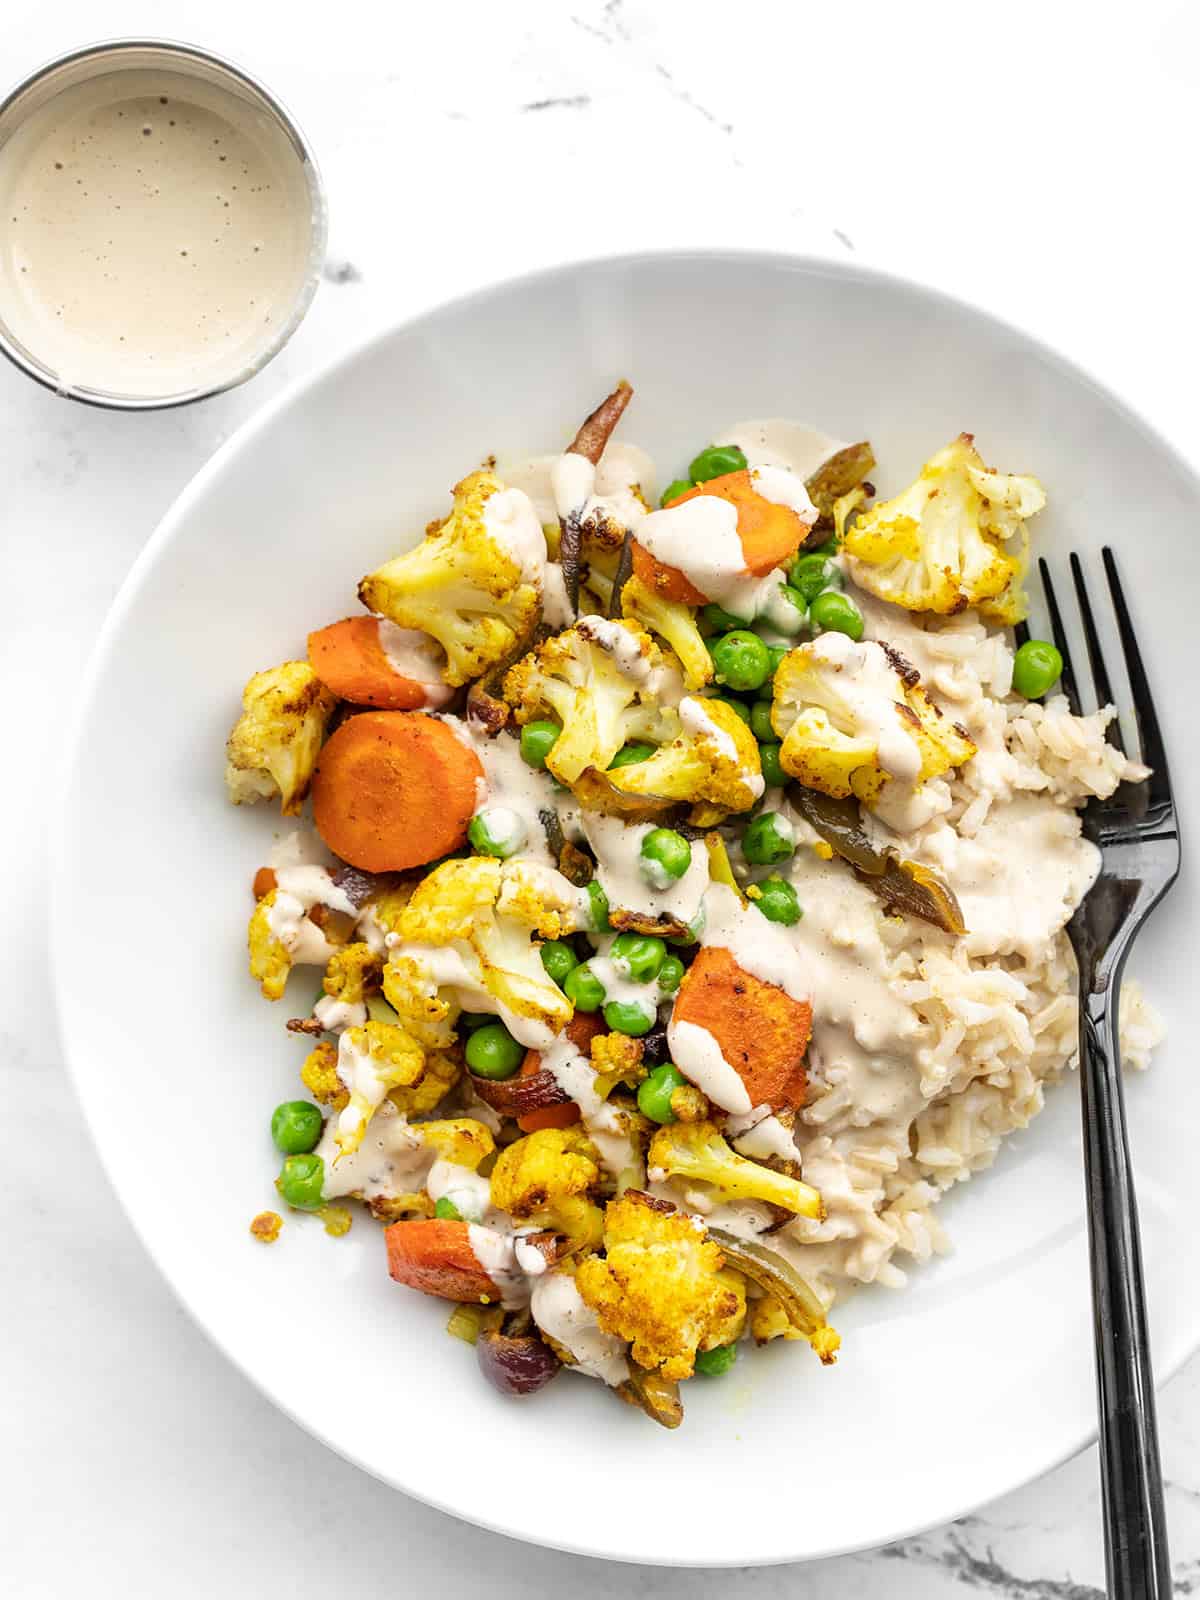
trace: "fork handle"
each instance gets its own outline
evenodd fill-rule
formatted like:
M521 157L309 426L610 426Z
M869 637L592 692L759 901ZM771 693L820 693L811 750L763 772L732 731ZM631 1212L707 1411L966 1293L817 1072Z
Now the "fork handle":
M1099 1440L1107 1581L1109 1600L1168 1600L1172 1592L1136 1199L1129 1154L1117 1032L1120 966L1118 962L1099 986L1080 995L1081 1088L1099 1414Z

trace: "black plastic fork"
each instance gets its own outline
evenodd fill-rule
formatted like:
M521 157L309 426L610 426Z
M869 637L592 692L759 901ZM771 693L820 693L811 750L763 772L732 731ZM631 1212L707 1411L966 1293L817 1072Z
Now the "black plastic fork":
M1162 735L1112 551L1105 547L1102 557L1128 676L1142 759L1152 770L1146 783L1122 783L1109 799L1092 799L1083 812L1083 831L1101 851L1100 876L1067 925L1079 969L1081 1093L1099 1413L1101 1479L1108 1592L1112 1600L1167 1600L1172 1591L1136 1198L1129 1153L1118 1039L1119 989L1125 960L1138 931L1179 874L1180 838ZM1116 705L1079 557L1072 553L1070 564L1098 706ZM1064 660L1061 688L1075 714L1081 711L1079 685L1047 563L1039 565L1054 641ZM1124 750L1118 719L1107 729L1110 742ZM1018 644L1029 636L1023 625L1018 630Z

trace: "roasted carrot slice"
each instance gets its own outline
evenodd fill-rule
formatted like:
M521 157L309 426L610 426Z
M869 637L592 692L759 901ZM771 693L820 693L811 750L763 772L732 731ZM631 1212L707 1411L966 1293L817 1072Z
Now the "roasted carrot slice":
M705 482L670 502L673 507L702 495L723 499L735 506L737 513L737 528L747 571L761 577L791 558L809 531L793 509L767 499L752 487L751 472L747 469ZM703 604L709 597L703 595L680 570L657 561L636 542L634 546L634 570L641 581L669 600L695 605Z
M527 1133L549 1128L564 1128L580 1121L580 1109L572 1100L564 1103L525 1113L517 1118L518 1126ZM606 1030L603 1020L598 1014L576 1012L565 1031L568 1037L581 1052L588 1052L592 1039ZM520 1077L531 1077L541 1069L541 1055L533 1049L527 1051L520 1070Z
M380 642L378 619L372 616L355 616L332 624L308 635L308 661L323 684L335 694L353 704L400 710L415 710L430 704L426 684L398 673L393 669Z
M812 1012L809 1002L795 1000L782 990L743 971L727 948L705 945L684 976L673 1010L673 1022L688 1021L706 1030L716 1040L726 1061L738 1072L748 1092L752 1106L767 1105L774 1111L798 1109L803 1103L807 1086L804 1058L811 1032Z
M476 1257L470 1241L470 1225L462 1221L429 1219L393 1223L385 1229L389 1273L394 1280L425 1293L453 1300L489 1303L500 1300L500 1291Z
M632 547L633 572L650 591L658 594L667 600L692 606L700 606L706 603L707 597L695 587L680 569L658 561L642 546L634 540Z
M418 712L373 711L357 715L342 724L321 750L312 785L314 822L326 845L349 864L370 872L402 871L437 859L462 846L477 800L477 786L484 773L477 756L442 722Z

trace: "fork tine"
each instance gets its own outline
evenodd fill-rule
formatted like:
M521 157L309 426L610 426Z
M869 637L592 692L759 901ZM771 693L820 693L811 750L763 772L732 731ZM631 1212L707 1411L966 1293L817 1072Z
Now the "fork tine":
M1098 707L1117 706L1103 657L1099 637L1091 607L1082 566L1077 553L1071 552L1069 561L1082 620L1088 657L1096 692ZM1105 731L1108 742L1124 754L1125 750L1118 719L1115 715Z
M1165 749L1154 703L1111 548L1103 547L1102 558L1114 608L1130 686L1141 747L1141 760L1153 770L1148 783L1150 804L1171 804L1171 789Z
M1063 669L1060 682L1072 713L1079 716L1081 708L1076 679L1066 634L1052 583L1048 566L1044 558L1039 558L1039 567L1050 619L1053 638L1063 660Z

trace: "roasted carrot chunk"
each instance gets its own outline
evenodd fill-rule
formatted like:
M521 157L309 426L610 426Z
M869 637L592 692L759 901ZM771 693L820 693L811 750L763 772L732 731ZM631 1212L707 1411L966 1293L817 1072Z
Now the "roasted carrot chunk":
M457 1301L490 1302L500 1300L500 1291L476 1257L470 1241L470 1225L463 1221L428 1219L393 1223L385 1229L389 1273L394 1280L425 1293Z
M670 502L673 507L702 495L723 499L736 506L737 528L747 571L761 577L791 558L807 534L807 528L793 509L767 499L753 488L750 470L743 470L705 482ZM666 599L699 606L711 597L703 595L680 570L659 562L635 542L633 549L634 571L641 581Z
M673 1009L673 1022L688 1021L706 1030L717 1042L726 1061L738 1072L747 1090L752 1106L767 1105L774 1111L798 1109L803 1103L807 1086L804 1058L811 1032L812 1011L809 1002L793 1000L786 992L743 971L728 949L716 946L703 947L684 977Z
M484 773L477 756L442 722L417 712L373 711L352 717L335 732L320 752L312 788L314 819L319 833L330 849L351 865L370 872L402 871L433 861L461 846L477 802L477 785Z
M518 1126L527 1133L549 1128L565 1128L580 1121L580 1109L572 1100L564 1103L525 1113L517 1118ZM598 1014L576 1012L565 1031L568 1037L580 1051L587 1053L593 1038L605 1031L605 1024ZM520 1070L520 1077L531 1077L541 1069L541 1055L535 1049L527 1051Z
M378 619L372 616L355 616L332 624L308 635L309 662L320 681L337 696L354 704L390 709L415 710L430 704L426 684L397 673L390 663L380 641Z

